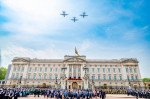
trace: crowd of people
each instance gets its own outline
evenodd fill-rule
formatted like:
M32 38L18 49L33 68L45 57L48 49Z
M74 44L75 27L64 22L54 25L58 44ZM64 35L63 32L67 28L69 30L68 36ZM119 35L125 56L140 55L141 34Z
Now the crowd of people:
M137 97L135 98L137 99L139 98L150 99L150 90L134 90L130 89L130 91L128 88L127 93L128 97L129 95Z
M105 91L99 90L75 90L77 89L71 90L66 90L56 89L58 90L54 89L38 89L40 88L36 89L20 88L4 88L0 89L0 99L12 99L14 96L14 99L18 99L18 97L28 97L28 95L34 95L34 97L40 97L38 96L42 95L45 97L43 98L48 98L63 99L82 99L80 98L85 99L90 99L94 97L99 97L103 99L107 98L106 97L106 95Z
M43 88L44 89L40 88L0 88L0 99L18 99L18 97L28 97L28 95L34 95L34 97L40 97L41 94L42 96L43 94L44 98L48 98L63 99L92 99L93 97L96 98L104 99L106 98L106 94L127 94L128 96L130 95L134 96L138 99L139 98L143 98L150 99L150 90L135 90L129 89L131 90L127 89L129 90L121 89L103 89L87 90L79 90L75 89L71 90L53 89L45 88L47 89Z

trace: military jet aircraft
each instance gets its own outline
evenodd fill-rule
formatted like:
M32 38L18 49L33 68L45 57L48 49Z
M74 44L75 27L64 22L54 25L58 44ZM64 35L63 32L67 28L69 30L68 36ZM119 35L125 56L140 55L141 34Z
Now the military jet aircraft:
M75 18L77 17L73 17L73 19L70 19L75 22L79 20Z
M83 18L87 16L89 16L85 14L87 13L83 12L84 13L79 16L82 16Z
M67 15L65 11L63 11L62 14L59 14L64 16L64 17L68 15L68 13Z

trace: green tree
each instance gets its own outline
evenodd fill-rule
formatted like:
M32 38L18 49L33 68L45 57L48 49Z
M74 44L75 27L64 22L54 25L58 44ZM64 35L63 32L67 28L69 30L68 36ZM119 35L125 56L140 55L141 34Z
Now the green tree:
M4 80L7 72L7 68L1 67L0 70L0 80Z
M150 80L150 78L143 78L143 80L142 78L143 82L149 82Z

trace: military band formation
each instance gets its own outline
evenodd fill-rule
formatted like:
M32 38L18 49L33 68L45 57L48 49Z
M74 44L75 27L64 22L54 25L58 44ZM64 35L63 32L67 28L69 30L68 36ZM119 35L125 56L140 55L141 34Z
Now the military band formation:
M140 98L149 99L150 99L150 90L133 90L117 89L103 89L87 90L79 90L75 89L71 90L52 89L48 89L47 87L47 89L35 88L1 88L0 91L0 99L18 99L18 97L26 97L26 98L30 95L34 95L34 97L37 97L44 96L44 98L48 98L51 99L49 98L60 99L90 99L94 98L107 99L106 96L106 94L127 94L128 96L130 95L136 97L136 99Z

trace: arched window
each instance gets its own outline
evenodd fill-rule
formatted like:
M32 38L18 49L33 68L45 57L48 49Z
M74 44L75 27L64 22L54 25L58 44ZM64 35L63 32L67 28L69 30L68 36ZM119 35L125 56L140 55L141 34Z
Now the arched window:
M50 75L50 81L52 79L52 75Z
M33 79L36 79L36 75L34 75Z
M28 79L30 79L30 75L28 75Z
M16 78L19 79L19 75L17 74Z
M44 75L44 79L47 79L47 77L48 76Z
M39 75L39 79L41 79L41 75Z
M47 68L45 68L45 72L47 72Z

